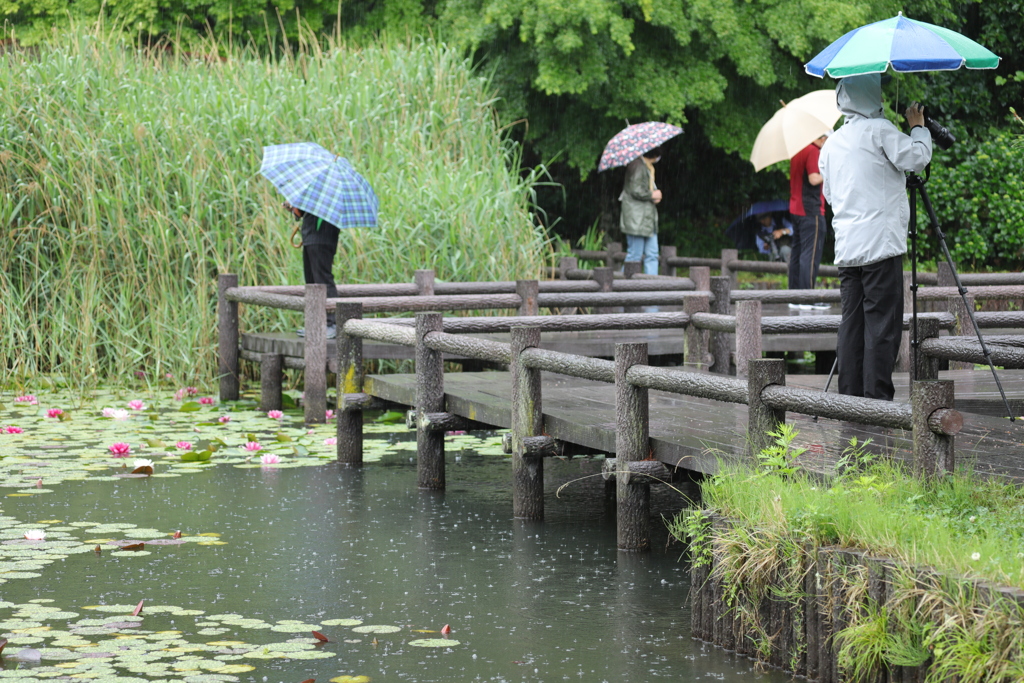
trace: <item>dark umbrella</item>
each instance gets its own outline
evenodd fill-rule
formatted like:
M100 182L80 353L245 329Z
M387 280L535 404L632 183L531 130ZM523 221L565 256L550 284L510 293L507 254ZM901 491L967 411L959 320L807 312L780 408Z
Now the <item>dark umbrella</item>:
M757 249L755 238L761 226L755 217L761 214L789 211L789 200L778 199L755 202L741 215L734 220L726 229L726 235L733 240L737 249Z

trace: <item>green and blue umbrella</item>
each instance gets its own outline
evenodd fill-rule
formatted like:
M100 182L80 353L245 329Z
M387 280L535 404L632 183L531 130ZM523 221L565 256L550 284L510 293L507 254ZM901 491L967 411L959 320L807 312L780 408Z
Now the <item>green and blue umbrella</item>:
M806 73L819 77L826 75L837 79L855 75L884 72L890 67L896 72L919 72L956 70L962 67L970 69L989 69L997 67L1000 58L986 48L958 33L941 27L907 18L900 13L896 17L866 25L851 31L832 43L805 65Z
M376 227L379 202L370 184L356 171L348 161L315 143L305 142L265 146L260 173L274 184L292 206L322 219L342 229L356 227Z

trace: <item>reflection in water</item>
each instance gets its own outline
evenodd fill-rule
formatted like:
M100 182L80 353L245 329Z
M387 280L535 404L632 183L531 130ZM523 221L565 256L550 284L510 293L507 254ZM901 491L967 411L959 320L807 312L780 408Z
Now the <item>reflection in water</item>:
M226 546L147 546L149 556L76 555L48 567L41 578L5 583L3 599L18 603L45 597L67 611L102 603L172 605L274 621L290 620L313 624L345 617L402 628L394 634L359 634L344 626L321 626L332 642L322 648L339 656L315 661L258 660L256 672L236 674L241 681L327 679L344 674L369 676L373 681L590 681L789 680L779 673L755 674L752 663L691 640L689 635L688 574L679 545L667 546L667 535L658 518L652 522L654 551L643 555L616 551L614 505L606 497L599 461L556 461L549 463L545 523L511 519L510 464L506 458L462 452L459 461L449 458L447 493L417 490L415 468L405 457L355 470L331 464L293 469L243 469L220 467L179 478L62 483L60 494L19 499L4 510L22 521L49 519L127 523L188 534L219 533ZM431 638L447 623L460 646L425 650L407 645L413 638ZM651 499L655 516L674 513L682 504L678 493L655 487ZM282 636L231 625L226 633L206 638L270 642ZM193 628L193 621L164 614L146 616L146 629ZM558 496L556 487L578 478Z

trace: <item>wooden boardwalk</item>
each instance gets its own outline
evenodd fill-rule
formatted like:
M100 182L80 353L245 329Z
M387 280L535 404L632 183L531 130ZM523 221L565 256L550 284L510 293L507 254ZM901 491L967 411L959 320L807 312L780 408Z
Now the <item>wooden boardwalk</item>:
M650 390L650 440L653 458L670 465L704 473L717 472L719 459L745 456L748 419L747 406ZM607 453L615 453L615 385L542 372L542 406L545 435ZM965 412L963 430L955 437L958 463L971 462L979 472L1024 483L1024 422ZM814 472L829 473L852 438L872 440L877 448L910 462L912 457L911 433L821 418L815 423L810 416L789 413L786 419L800 430L796 445L808 448L800 463ZM444 377L446 411L505 429L511 426L511 384L508 372L447 373ZM409 406L415 405L415 375L371 375L366 378L365 393ZM994 386L989 372L958 371L942 374L956 379L957 407L988 398ZM1015 392L1014 402L1020 406L1024 400L1024 371L1003 371L999 372L1005 386ZM787 375L789 386L823 388L827 377L818 375ZM907 400L907 377L897 375L897 400Z

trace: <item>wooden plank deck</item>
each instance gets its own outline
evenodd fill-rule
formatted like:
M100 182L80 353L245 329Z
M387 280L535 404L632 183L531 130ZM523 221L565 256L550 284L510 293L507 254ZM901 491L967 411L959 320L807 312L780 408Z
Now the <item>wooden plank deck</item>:
M747 407L652 390L650 394L650 432L653 457L668 464L708 474L717 471L719 458L744 457L746 447ZM543 373L544 432L552 437L610 453L615 451L614 385ZM958 462L971 462L980 473L1024 482L1024 423L965 412L965 429L955 438ZM871 438L877 448L908 461L912 458L910 433L899 430L888 430L825 419L815 422L808 416L788 414L786 419L800 430L796 445L808 448L800 463L812 471L828 473L834 470L834 465L853 437L862 442ZM511 427L510 376L507 372L447 373L444 379L447 411L502 428ZM414 405L415 375L368 375L365 387L367 393L405 405ZM786 381L795 386L823 387L825 376L789 376Z

